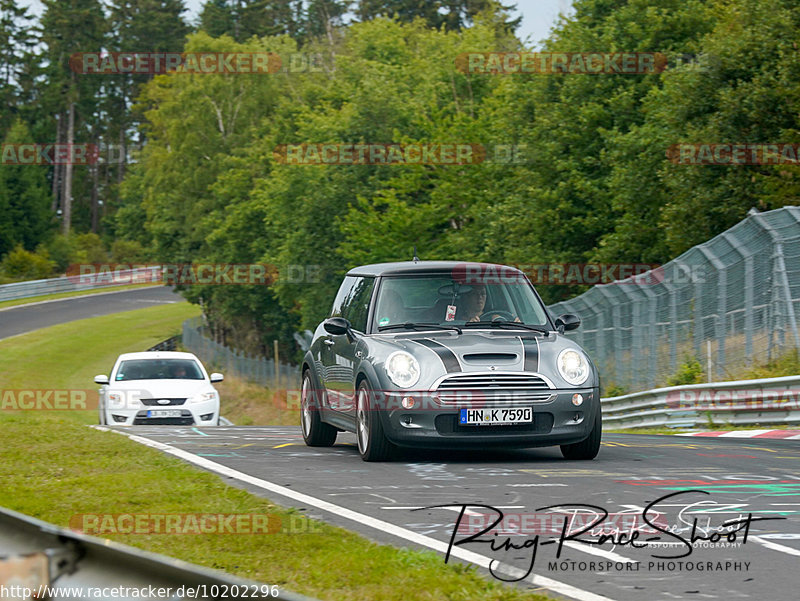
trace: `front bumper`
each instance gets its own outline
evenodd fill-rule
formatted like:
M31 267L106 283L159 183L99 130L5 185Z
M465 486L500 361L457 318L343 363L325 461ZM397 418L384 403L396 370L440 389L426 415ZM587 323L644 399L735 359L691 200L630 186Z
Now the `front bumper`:
M599 387L563 390L551 390L548 400L531 402L526 405L533 408L533 422L513 425L460 425L459 420L461 405L441 407L435 402L421 399L419 409L404 409L393 403L386 404L387 409L379 411L387 438L398 446L421 447L473 448L477 446L526 447L547 446L576 443L588 437L595 422L595 415L600 410ZM502 402L486 401L482 407L510 407ZM575 393L582 394L584 401L579 407L571 402Z
M138 407L116 408L112 407L105 410L106 421L107 425L194 425L198 426L217 425L219 417L219 400L163 407L155 406L146 406L142 404ZM151 417L148 412L165 410L181 411L180 417Z

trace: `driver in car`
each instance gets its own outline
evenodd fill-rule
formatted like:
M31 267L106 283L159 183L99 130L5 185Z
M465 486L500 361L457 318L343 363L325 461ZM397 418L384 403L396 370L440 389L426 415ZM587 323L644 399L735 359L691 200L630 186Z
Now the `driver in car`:
M466 322L475 322L480 321L480 316L484 313L484 309L487 297L487 291L485 285L474 285L470 291L464 295L462 303L458 310L458 318L462 319Z
M503 320L507 319L507 312L494 313L492 311L484 312L487 299L487 290L484 284L473 285L471 290L464 295L462 304L458 310L459 319L463 319L467 322L477 322L483 320L488 320L493 321L499 318ZM519 318L514 316L513 322L520 322ZM506 315L501 314L506 313Z

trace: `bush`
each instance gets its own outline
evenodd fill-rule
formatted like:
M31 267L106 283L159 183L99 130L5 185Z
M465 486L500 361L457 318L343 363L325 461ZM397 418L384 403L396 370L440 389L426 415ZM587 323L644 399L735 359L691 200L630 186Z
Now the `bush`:
M112 259L116 263L142 263L148 260L148 252L141 243L135 240L117 240L112 243L111 250Z
M36 250L37 254L47 254L51 260L55 263L55 268L58 273L65 273L69 265L76 262L77 248L73 237L66 237L61 234L57 234L48 241L38 246Z
M97 234L90 233L73 235L77 252L76 260L80 263L105 263L109 262L109 254L101 239Z
M800 375L800 354L797 349L793 349L782 355L770 362L747 371L743 378L750 379L771 378L785 376Z
M628 391L623 387L613 383L606 387L603 394L601 394L601 397L606 398L626 395Z
M55 262L50 259L46 251L34 253L26 250L18 245L14 250L10 251L3 259L0 263L0 273L5 280L17 281L44 279L55 275Z
M667 383L669 386L673 386L702 383L705 381L705 375L701 364L695 357L686 357L683 363L679 367L677 372L668 378Z

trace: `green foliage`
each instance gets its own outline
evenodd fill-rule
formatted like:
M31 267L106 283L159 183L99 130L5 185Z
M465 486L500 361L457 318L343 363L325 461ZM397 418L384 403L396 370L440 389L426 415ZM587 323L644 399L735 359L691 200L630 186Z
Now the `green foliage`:
M49 208L50 200L45 167L38 165L0 164L0 257L19 244L30 251L49 234L54 224ZM3 144L28 144L32 143L30 129L21 121L17 120L12 126L5 137Z
M750 379L769 378L785 376L793 376L800 375L800 351L793 349L760 366L755 367L747 371L743 374L742 379Z
M18 246L6 254L2 261L0 261L0 281L17 281L42 279L52 277L55 265L49 258L46 252L33 252L26 250L20 246Z
M674 386L701 383L705 381L705 376L702 365L696 358L687 356L679 367L675 374L669 377L667 381L667 386Z
M622 396L628 393L628 390L621 386L611 383L602 393L602 398L608 398L613 397Z
M116 263L140 263L148 260L149 256L149 252L143 247L141 243L135 240L128 240L120 239L113 242L110 249L112 261Z
M788 1L631 0L624 3L577 0L574 14L560 22L545 47L552 51L635 51L701 55L701 64L675 65L659 74L505 76L466 74L457 69L453 59L464 52L520 50L520 42L499 25L503 12L469 13L475 25L432 29L424 19L405 18L401 2L359 3L363 21L314 41L303 38L303 51L323 53L326 67L320 73L287 73L285 77L160 76L145 86L140 102L146 113L148 144L123 184L117 231L155 249L160 260L262 262L278 266L319 266L325 275L319 283L279 280L268 288L192 289L186 295L202 305L217 328L250 349L267 348L275 336L293 350L292 331L314 327L326 314L342 272L356 264L408 258L415 244L422 259L480 260L513 263L580 262L661 262L739 221L752 205L770 207L796 203L793 168L682 167L666 161L665 150L676 142L773 141L796 136L798 54L786 48L800 18L800 9ZM272 152L278 144L361 143L462 143L527 146L526 164L369 166L365 165L294 166L277 163ZM294 52L297 43L286 36L215 38L202 32L190 37L186 50ZM582 290L547 285L539 290L549 303ZM231 3L211 1L205 10L219 13ZM691 380L701 374L688 367L675 378ZM756 53L757 59L740 60L744 51ZM398 21L377 16L397 11Z

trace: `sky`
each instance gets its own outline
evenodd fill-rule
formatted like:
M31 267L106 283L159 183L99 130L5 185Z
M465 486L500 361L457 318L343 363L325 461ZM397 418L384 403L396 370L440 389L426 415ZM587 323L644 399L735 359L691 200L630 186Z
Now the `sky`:
M538 42L546 37L560 12L568 12L571 7L571 0L504 0L504 4L517 4L517 11L514 16L522 15L523 19L517 34L523 41L530 40L530 47L538 46ZM204 0L185 0L186 5L189 10L188 15L192 21L197 17ZM20 0L19 5L29 5L35 13L40 14L41 10L41 3L37 0Z

